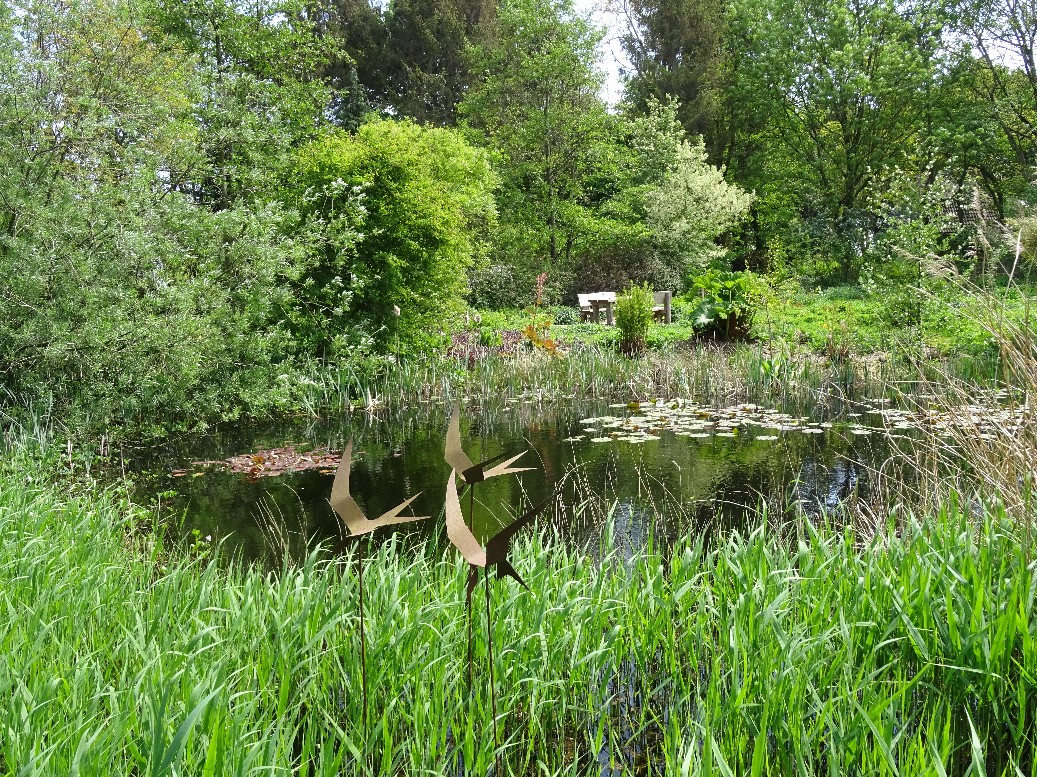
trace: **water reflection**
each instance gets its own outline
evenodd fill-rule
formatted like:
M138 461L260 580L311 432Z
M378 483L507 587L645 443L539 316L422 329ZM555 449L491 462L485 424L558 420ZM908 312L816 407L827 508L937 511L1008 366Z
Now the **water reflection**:
M520 509L545 497L555 483L562 482L559 499L548 517L567 540L592 549L601 545L603 520L611 512L611 550L633 555L654 535L663 543L684 534L752 528L760 504L780 512L797 507L810 514L833 509L850 495L868 490L868 471L888 455L879 435L860 437L845 433L838 424L813 434L787 431L765 441L750 433L688 437L666 431L645 442L570 440L581 431L581 418L618 410L587 403L545 412L522 404L488 412L466 407L461 423L464 446L473 460L526 449L530 452L520 463L539 467L538 471L480 483L476 495L474 531L484 539ZM140 496L162 500L162 511L179 536L210 536L229 553L248 561L277 564L285 552L298 558L319 542L336 549L345 541L328 502L333 475L313 470L254 480L245 475L208 469L175 479L167 473L195 462L286 445L339 450L350 436L354 438L353 495L367 515L377 515L419 491L414 513L440 516L425 525L398 529L425 538L442 535L442 499L449 468L442 459L448 412L442 406L427 406L392 417L357 414L329 422L229 428L136 458Z

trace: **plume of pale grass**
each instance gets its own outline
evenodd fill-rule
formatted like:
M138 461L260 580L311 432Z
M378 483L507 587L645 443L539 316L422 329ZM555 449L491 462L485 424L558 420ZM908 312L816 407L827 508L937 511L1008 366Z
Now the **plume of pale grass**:
M922 431L922 439L901 452L917 464L917 494L929 505L937 504L953 493L971 493L1000 504L1028 530L1034 519L1034 490L1037 484L1037 339L1031 327L1029 298L1013 280L1017 268L1014 264L1006 290L997 294L943 267L942 278L966 304L956 311L987 333L998 352L998 373L992 385L980 385L974 380L960 378L949 364L916 357L917 385L907 399L913 403ZM1010 315L1005 297L1012 291L1024 295L1022 315ZM918 290L936 304L944 304L935 294L923 289Z

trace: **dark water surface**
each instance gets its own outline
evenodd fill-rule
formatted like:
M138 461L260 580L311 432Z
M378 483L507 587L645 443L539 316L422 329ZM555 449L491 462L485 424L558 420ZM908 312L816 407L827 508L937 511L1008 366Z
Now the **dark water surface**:
M803 414L819 431L765 429L748 422L731 431L720 427L694 431L707 436L691 437L668 429L653 432L658 440L593 442L594 434L585 434L583 419L605 416L615 419L639 417L647 410L590 402L546 408L516 402L491 411L471 405L461 409L462 442L469 457L476 461L507 451L530 450L521 463L538 469L518 476L493 479L477 486L476 533L491 535L503 517L545 497L556 483L562 482L557 498L541 522L552 522L569 541L582 544L597 538L610 513L614 540L638 548L652 532L662 541L697 532L709 533L756 525L755 511L765 502L773 514L800 507L811 516L835 507L843 500L868 493L868 471L889 456L883 434L861 431L868 416L857 418L826 408ZM370 414L359 412L331 419L231 426L136 457L137 498L156 505L175 535L187 542L220 543L225 553L274 566L286 553L299 557L319 542L336 549L344 545L339 524L328 503L333 477L328 468L260 478L193 464L282 446L339 451L350 437L354 438L353 495L369 517L376 516L417 492L415 514L434 516L416 528L398 529L427 536L443 535L442 506L448 469L442 455L449 409L438 403L392 413ZM598 429L598 439L617 430ZM184 469L189 472L176 478L169 473Z

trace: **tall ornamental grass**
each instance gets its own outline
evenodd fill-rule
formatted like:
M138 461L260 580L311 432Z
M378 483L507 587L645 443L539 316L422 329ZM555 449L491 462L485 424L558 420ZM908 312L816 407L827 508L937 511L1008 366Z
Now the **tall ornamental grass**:
M504 581L494 582L494 640L504 775L639 774L1037 775L1037 570L1014 524L998 512L970 516L952 502L925 521L892 526L863 545L851 532L802 526L783 539L762 528L746 536L732 535L709 550L692 537L663 553L649 545L631 560L605 554L598 561L551 538L527 536L516 547L515 563L535 594ZM365 574L371 703L370 719L362 720L356 579L352 559L313 555L276 573L191 559L163 547L158 536L142 529L151 519L113 490L60 491L36 456L11 450L0 473L0 775L486 775L494 758L483 638L477 636L475 689L468 694L465 669L464 567L454 553L391 541L373 548ZM486 615L477 607L476 635Z
M1037 492L1037 337L1034 333L1030 298L1023 294L1022 311L1009 311L1006 292L995 293L963 277L950 274L943 280L964 302L952 311L985 334L998 352L996 381L984 388L951 372L943 365L920 359L915 366L919 377L917 390L909 396L921 418L935 418L935 423L924 425L923 445L916 445L907 453L921 475L919 497L935 500L945 499L948 490L980 491L987 499L998 500L1024 529L1026 537L1032 536ZM934 294L927 296L939 304ZM1009 278L1009 289L1016 287Z
M620 333L620 344L623 351L628 354L640 353L644 350L646 337L653 318L653 298L651 289L646 285L631 285L617 296L615 304L616 325Z

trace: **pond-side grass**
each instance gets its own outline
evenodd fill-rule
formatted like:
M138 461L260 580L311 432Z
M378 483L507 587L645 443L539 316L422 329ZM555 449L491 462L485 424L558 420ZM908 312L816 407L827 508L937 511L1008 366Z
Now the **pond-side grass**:
M703 342L665 346L631 358L604 344L576 344L561 356L524 348L510 354L482 354L467 360L436 355L406 359L377 372L362 371L348 364L318 373L305 390L305 406L315 415L362 406L373 407L475 398L486 404L505 401L564 402L591 398L624 401L682 397L718 404L741 401L759 402L782 408L809 408L824 395L843 397L861 395L881 396L895 390L899 380L913 375L891 361L821 357L767 344L719 344Z
M969 516L953 502L924 521L907 520L869 539L804 524L779 536L766 529L725 539L708 551L692 536L664 555L649 546L631 561L608 556L600 563L551 539L518 541L515 563L536 594L505 580L492 584L503 773L529 775L637 774L642 775L1037 774L1037 566L1014 526L996 511ZM357 585L350 561L314 555L275 574L182 556L139 528L151 519L114 490L58 491L39 455L17 447L7 450L0 472L0 775L487 774L494 756L485 671L476 671L475 693L466 693L464 569L454 552L391 542L372 549L365 576L371 719L362 721L357 626ZM486 655L481 636L475 647L479 665Z

